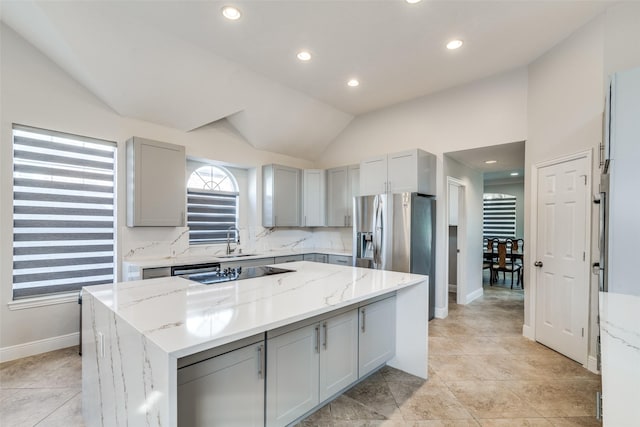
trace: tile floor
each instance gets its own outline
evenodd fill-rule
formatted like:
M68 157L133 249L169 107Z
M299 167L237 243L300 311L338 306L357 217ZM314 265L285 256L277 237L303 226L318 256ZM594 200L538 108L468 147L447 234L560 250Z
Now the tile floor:
M390 368L383 369L301 422L299 426L384 427L533 426L600 426L595 419L595 392L600 389L600 377L592 374L576 363L540 345L522 338L521 331L523 320L523 295L521 290L512 290L499 285L485 288L485 296L466 306L458 306L451 299L448 319L430 321L430 357L429 380L425 381ZM0 364L0 426L83 426L81 414L81 360L75 347Z

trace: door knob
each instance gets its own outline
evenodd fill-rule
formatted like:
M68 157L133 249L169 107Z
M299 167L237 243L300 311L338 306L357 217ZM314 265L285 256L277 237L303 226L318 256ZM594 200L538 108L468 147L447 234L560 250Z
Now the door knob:
M534 262L534 266L538 267L542 267L543 266L543 262L539 261L535 261L537 262Z

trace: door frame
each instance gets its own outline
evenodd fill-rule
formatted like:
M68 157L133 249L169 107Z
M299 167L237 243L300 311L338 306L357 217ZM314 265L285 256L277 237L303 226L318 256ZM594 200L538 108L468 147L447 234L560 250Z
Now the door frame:
M524 277L528 286L524 286L525 297L529 302L529 325L523 325L523 336L535 341L537 333L536 326L538 269L533 265L536 260L537 248L538 216L538 184L539 172L542 168L583 158L587 159L587 179L586 192L587 190L585 229L585 250L587 254L584 269L585 276L588 281L588 288L586 329L586 338L584 343L585 367L588 363L589 344L591 333L591 292L592 288L591 267L591 236L592 218L591 199L593 184L593 174L592 149L578 152L536 163L531 166L531 179L530 183L531 193L531 205L530 212L531 216L528 249L525 253L525 261L530 265L528 277Z
M466 277L463 273L462 266L466 265L465 259L467 250L466 221L466 205L465 201L466 187L465 183L461 180L447 175L446 186L446 196L445 219L446 228L445 249L445 266L444 270L445 274L446 296L446 306L448 311L449 275L448 267L449 265L449 236L450 200L450 185L458 187L458 234L457 238L459 253L458 251L457 267L456 304L467 304L466 291Z

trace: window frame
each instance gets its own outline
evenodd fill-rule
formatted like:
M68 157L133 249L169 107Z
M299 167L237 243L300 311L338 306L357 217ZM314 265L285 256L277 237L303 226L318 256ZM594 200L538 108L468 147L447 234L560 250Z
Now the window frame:
M187 178L187 225L189 228L189 234L188 238L190 246L196 246L222 244L227 243L227 232L229 228L233 228L233 243L239 243L238 223L240 218L239 211L239 201L240 197L239 186L234 174L225 167L221 165L195 161L191 161L196 167L192 169ZM203 168L214 168L220 170L230 181L235 191L230 192L213 190L204 188L197 188L189 187L188 183L193 175ZM196 231L192 227L199 222L205 222L205 216L213 216L222 217L227 214L223 213L230 205L224 202L225 199L229 200L234 198L233 209L233 221L224 222L222 227L214 227L210 229L202 228ZM224 201L213 209L207 209L206 203L193 203L189 202L196 199L203 202L207 199ZM196 234L214 233L221 234L217 238L195 239ZM195 206L198 206L198 212L191 211ZM197 216L198 220L194 220Z
M483 238L501 238L505 239L510 238L516 238L517 228L517 197L511 194L497 193L483 193ZM498 214L499 219L492 219L490 214L487 218L487 207L491 211L492 209L494 214ZM487 224L493 224L493 227L487 227ZM504 231L508 228L513 233ZM493 209L490 205L494 205ZM494 228L498 225L498 229Z
M113 284L117 278L117 165L118 147L116 142L13 123L11 132L12 168L12 301L13 309L61 303L76 296L81 288L87 285L85 278L93 284ZM54 277L50 278L41 273L49 273Z

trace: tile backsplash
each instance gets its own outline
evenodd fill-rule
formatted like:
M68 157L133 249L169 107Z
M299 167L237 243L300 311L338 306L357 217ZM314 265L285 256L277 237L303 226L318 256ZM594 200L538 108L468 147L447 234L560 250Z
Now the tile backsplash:
M244 253L266 253L272 251L285 251L290 250L294 252L304 249L328 249L343 252L351 252L352 228L316 228L312 229L245 227L240 229L240 247ZM194 255L223 255L226 250L226 244L204 245L189 246L187 227L138 227L134 228L122 227L120 235L122 244L121 248L124 260L128 260L171 257Z

